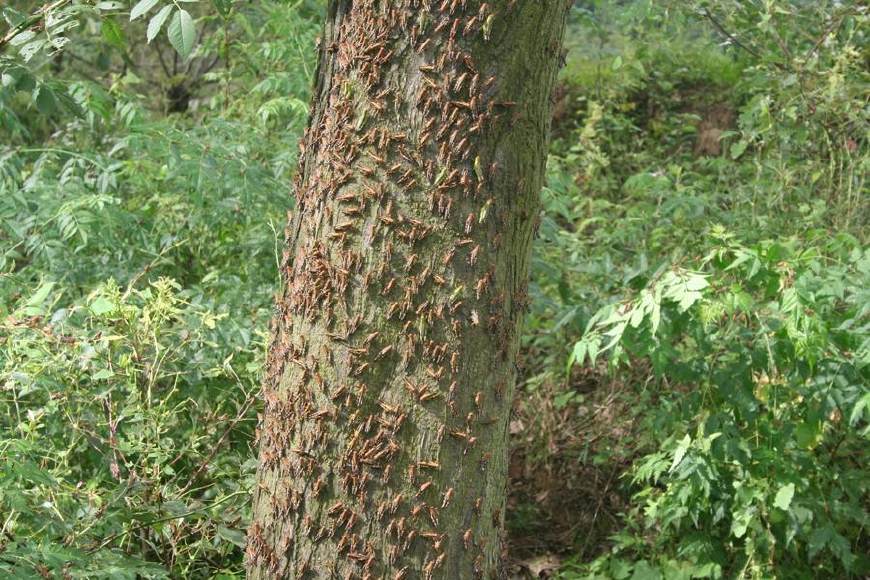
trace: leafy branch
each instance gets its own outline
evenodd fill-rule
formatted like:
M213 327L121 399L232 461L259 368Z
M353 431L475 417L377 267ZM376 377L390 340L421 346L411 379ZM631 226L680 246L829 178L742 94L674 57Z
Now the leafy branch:
M0 54L4 51L7 45L18 35L29 30L37 30L43 26L44 21L51 12L69 4L71 0L55 0L54 2L45 5L41 8L18 24L11 27L9 31L0 39Z

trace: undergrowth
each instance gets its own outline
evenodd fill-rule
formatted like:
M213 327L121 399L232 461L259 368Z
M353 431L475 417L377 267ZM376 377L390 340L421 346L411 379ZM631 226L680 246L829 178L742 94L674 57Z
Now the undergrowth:
M860 577L868 573L866 446L870 421L869 257L866 245L866 8L854 2L638 2L579 1L572 14L533 268L531 313L525 323L517 401L510 426L512 449L508 531L512 574L577 578ZM63 54L36 53L26 64L0 54L0 446L0 570L12 577L240 578L255 459L252 443L259 405L257 395L289 198L323 8L319 1L245 3L222 0L213 9L185 3L205 35L187 62L174 58L174 40L161 33L146 47L142 21L99 20L87 11ZM8 23L30 6L23 0L2 9Z

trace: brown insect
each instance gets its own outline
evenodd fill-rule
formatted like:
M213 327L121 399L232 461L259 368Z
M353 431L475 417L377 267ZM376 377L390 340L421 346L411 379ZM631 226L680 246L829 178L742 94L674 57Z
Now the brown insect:
M392 405L382 400L378 400L378 404L384 412L394 414L400 414L400 407L396 405Z
M463 36L467 36L469 32L473 29L474 25L477 23L478 17L474 16L467 22L463 30Z
M395 513L402 502L404 497L404 494L399 493L391 499L390 510L391 514Z
M433 29L433 34L437 34L444 30L450 23L450 20L446 19L442 19L437 26Z
M424 402L435 399L440 397L440 393L436 391L432 391L427 388L426 390L419 395L420 402Z
M426 503L421 503L417 504L412 508L410 513L412 517L416 517L421 513L423 512L426 507Z
M432 522L433 526L438 527L438 509L433 506L428 506L427 511L431 522ZM438 549L437 547L434 549Z
M454 430L449 432L451 433L450 434L453 438L463 440L467 440L469 436L468 432L464 431Z
M388 345L381 350L375 358L375 360L379 360L388 354L394 349L393 345Z
M443 265L446 265L451 261L455 254L455 248L450 248L445 254L442 258L442 261Z
M432 40L432 37L428 37L417 49L418 54L419 53L423 53L426 49L429 44Z
M468 260L469 265L473 266L476 263L478 255L481 249L480 245L478 244L471 249Z
M442 509L448 506L452 500L454 493L454 488L450 487L444 494L441 506Z

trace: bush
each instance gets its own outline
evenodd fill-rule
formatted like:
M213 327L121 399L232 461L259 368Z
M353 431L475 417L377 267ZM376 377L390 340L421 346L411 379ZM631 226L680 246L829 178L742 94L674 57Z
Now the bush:
M589 567L592 572L620 578L640 569L659 570L664 577L802 577L811 568L813 576L859 574L867 571L864 500L869 489L862 455L870 429L870 300L870 254L849 234L807 243L794 240L764 241L747 247L721 228L712 229L710 251L690 269L674 265L655 273L635 298L603 308L592 319L584 336L574 347L571 360L576 365L608 352L613 365L636 364L637 359L648 359L657 380L653 387L640 391L645 436L652 451L636 462L631 471L634 507L628 514L629 529L618 536L614 552Z

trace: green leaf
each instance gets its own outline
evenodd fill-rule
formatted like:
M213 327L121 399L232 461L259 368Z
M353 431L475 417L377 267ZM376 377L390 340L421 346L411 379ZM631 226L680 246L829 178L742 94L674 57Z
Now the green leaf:
M98 316L111 312L115 309L114 303L108 299L104 297L100 296L91 303L90 308L93 313Z
M222 17L226 18L230 13L232 9L232 0L212 0L213 4L218 11Z
M617 55L614 59L611 66L612 70L615 71L619 70L622 66L623 64L623 60L621 55Z
M684 294L680 297L679 303L679 307L682 312L686 311L695 303L702 298L702 294L698 292L689 291Z
M158 0L140 0L132 9L130 13L130 20L132 21L144 15L154 7L158 2Z
M866 393L862 398L857 401L852 410L849 417L849 425L855 427L864 415L866 410L870 410L870 393Z
M705 276L699 275L691 275L686 282L686 288L691 291L698 291L707 288L709 284Z
M691 445L691 437L687 434L681 441L677 447L674 454L674 458L671 466L668 472L673 472L679 465L682 461Z
M229 542L241 548L246 547L246 540L245 535L242 531L219 525L217 528L217 534L220 538Z
M9 42L10 45L15 46L19 46L24 44L31 40L36 36L36 31L29 29L27 29L15 35Z
M731 158L735 160L739 158L745 151L748 145L746 141L742 140L735 143L731 145L730 152Z
M732 514L733 518L731 528L732 534L737 538L742 538L746 533L753 518L753 514L748 510L743 510Z
M19 49L19 53L26 62L31 60L39 51L48 46L48 42L44 39L40 38L23 46Z
M798 445L805 449L811 449L817 445L821 427L820 421L808 421L800 424L795 430L795 439Z
M795 288L786 288L782 295L780 309L785 313L789 313L795 311L797 311L800 305L798 294Z
M171 5L166 5L154 16L150 20L147 28L146 35L147 42L150 43L159 33L172 10L173 6Z
M168 35L170 42L182 58L188 58L193 50L194 43L196 39L196 32L193 20L189 13L185 9L180 9L173 14L168 29Z
M57 108L57 103L52 90L45 85L41 85L34 91L34 100L38 110L45 115L53 114Z
M581 340L576 342L569 358L568 369L566 369L570 372L571 367L575 365L582 365L586 356L587 348L587 344L585 340Z
M774 503L775 507L784 510L788 510L794 495L795 486L792 482L781 487L775 496Z
M25 306L30 307L37 307L43 304L56 283L53 282L44 282L26 302Z
M101 30L104 40L109 44L118 48L123 49L125 45L124 35L122 30L114 18L104 18L101 22Z
M652 335L655 336L659 327L661 320L661 309L662 289L659 285L655 290L652 303L652 307L650 315L650 320Z
M634 572L630 580L659 580L662 578L661 574L657 569L650 566L646 560L640 560L635 566Z
M16 27L26 20L25 15L18 11L10 7L5 7L0 9L0 13L11 29L12 28Z
M632 328L636 328L640 325L643 320L645 312L641 305L637 305L631 312L631 316L629 320L629 323Z
M95 380L99 380L108 379L114 376L114 373L109 369L102 369L91 376Z

